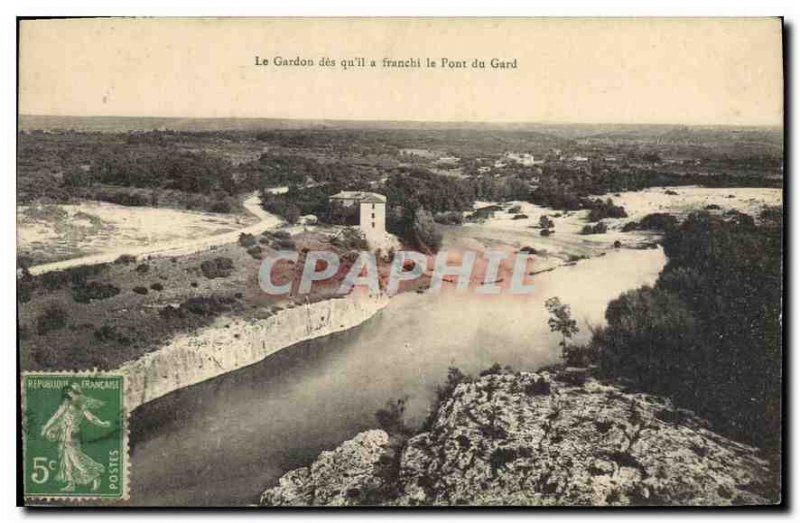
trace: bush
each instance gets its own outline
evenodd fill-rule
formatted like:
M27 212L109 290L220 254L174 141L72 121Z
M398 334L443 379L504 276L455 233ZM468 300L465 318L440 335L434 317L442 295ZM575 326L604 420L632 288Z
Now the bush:
M462 372L461 370L455 367L449 367L446 380L444 384L437 387L435 401L429 412L428 416L422 425L422 430L430 430L435 419L438 411L441 406L452 394L459 384L469 381L470 377Z
M112 325L105 324L94 331L94 338L101 342L116 342L125 345L129 345L132 340L127 336L119 332L116 327Z
M597 358L596 349L591 345L573 345L569 344L564 349L564 359L566 364L571 367L586 367L596 362Z
M214 203L210 206L209 211L213 213L229 213L232 211L232 207L230 203L226 201L220 201Z
M364 235L360 229L352 227L346 227L341 230L339 234L332 239L331 243L336 246L346 250L350 250L363 251L368 249L368 245Z
M155 282L157 283L154 283L149 287L153 290L157 291L161 291L165 288L164 287L161 283Z
M623 232L628 232L636 230L640 227L639 226L638 222L633 221L625 224L623 226L621 230Z
M24 277L17 280L17 301L20 303L25 303L29 301L32 297L34 291L36 287L36 283L34 279L30 277Z
M257 245L248 248L247 251L248 254L255 259L261 259L263 255L263 252L261 246Z
M203 275L208 279L223 278L230 276L234 268L233 262L231 258L223 257L217 257L211 260L207 260L201 263L200 268Z
M415 211L412 223L411 234L412 244L424 252L437 252L441 245L442 239L442 235L437 229L431 213L422 208L420 208Z
M39 335L43 335L53 331L63 329L67 323L68 315L64 308L59 305L53 304L44 309L44 311L36 318L36 330Z
M602 234L607 232L607 228L606 224L602 222L599 222L593 226L588 224L584 226L580 232L580 234L585 235L598 234Z
M542 215L539 220L539 224L540 228L545 229L552 229L555 225L552 219L551 219L546 215Z
M118 257L114 262L116 264L129 264L134 263L138 260L136 256L127 254L123 254Z
M462 224L464 220L462 212L458 211L446 211L446 212L435 213L434 219L436 222L445 225L458 225Z
M589 222L595 222L607 218L624 218L628 215L623 207L614 205L610 198L604 201L598 199L596 200L589 200L588 206L590 210L587 218Z
M406 436L412 432L406 425L404 421L404 417L407 400L407 396L396 400L391 400L386 403L385 407L380 409L375 412L375 417L377 422L381 429L392 435Z
M235 302L235 299L228 297L221 297L211 296L209 297L191 297L184 301L180 306L180 310L192 314L200 316L212 316L224 312L230 311L232 306Z
M479 377L501 374L503 371L503 367L499 363L495 362L495 363L486 369L482 370L479 374Z
M639 229L654 230L666 232L672 230L677 226L678 222L677 218L667 213L654 213L646 215L640 222Z
M277 239L272 243L271 248L277 250L296 250L296 245L294 241L290 239Z
M551 385L549 381L541 377L525 385L523 389L524 393L529 396L548 395L551 393Z
M138 286L132 289L133 292L141 295L145 295L149 292L147 288L148 287Z
M141 274L145 274L149 272L150 268L150 267L148 263L142 263L135 268L136 272L137 272Z
M527 216L529 215L522 214L517 214L511 218L513 219L511 220L521 220L530 218Z
M520 249L519 252L534 255L539 254L538 250L534 248L529 246L525 246Z
M247 233L241 233L238 240L239 245L243 247L250 247L256 245L257 241L254 235Z
M73 287L73 298L76 302L83 303L88 303L94 300L102 300L110 298L120 293L120 289L112 284L95 282L91 282L87 284Z
M554 232L550 229L543 229L540 231L540 235L545 237L549 236Z

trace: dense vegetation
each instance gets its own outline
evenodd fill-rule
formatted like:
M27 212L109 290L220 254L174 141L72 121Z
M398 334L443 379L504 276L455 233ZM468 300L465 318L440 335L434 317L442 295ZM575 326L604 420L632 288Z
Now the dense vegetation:
M669 228L664 241L664 248L669 260L654 287L644 287L624 294L609 304L606 314L608 326L593 333L592 347L601 373L610 377L621 378L644 390L669 396L681 407L689 408L710 420L716 429L730 436L762 447L775 448L780 444L781 422L781 404L782 224L779 210L769 210L762 214L760 226L750 216L735 212L719 218L704 212L691 214L679 227Z

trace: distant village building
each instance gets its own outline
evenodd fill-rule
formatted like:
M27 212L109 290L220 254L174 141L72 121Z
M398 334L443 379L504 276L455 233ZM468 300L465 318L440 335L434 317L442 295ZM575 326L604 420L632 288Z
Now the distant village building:
M353 216L355 215L355 209L358 208L358 224L368 241L384 237L386 230L385 226L386 212L386 197L377 193L357 191L342 191L329 197L332 213L343 211Z
M459 157L451 156L442 156L437 160L437 164L444 165L456 165L460 162L460 158Z
M531 166L545 163L544 160L536 160L532 154L528 153L507 152L505 155L506 158L518 164L525 166Z

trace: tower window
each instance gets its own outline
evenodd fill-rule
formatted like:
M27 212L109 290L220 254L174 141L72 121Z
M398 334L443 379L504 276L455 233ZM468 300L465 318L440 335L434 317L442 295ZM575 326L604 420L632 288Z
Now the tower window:
M375 226L375 222L372 222L372 227L374 230Z
M373 207L371 207L373 211L375 209L375 205L374 203L370 205Z

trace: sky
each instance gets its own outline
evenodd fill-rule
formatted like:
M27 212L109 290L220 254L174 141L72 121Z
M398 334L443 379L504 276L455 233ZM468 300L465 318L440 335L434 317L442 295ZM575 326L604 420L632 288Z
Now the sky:
M19 109L22 114L97 116L224 117L364 120L731 125L782 125L783 95L781 24L777 19L339 19L124 19L32 20L20 22ZM418 58L421 68L382 68L383 58L399 61ZM313 60L314 66L276 66L275 58ZM364 58L368 66L342 69L342 60ZM491 68L491 59L517 63L515 68ZM442 67L442 59L467 62L467 68ZM337 61L335 66L318 65L322 58ZM484 68L470 68L474 59L484 62ZM426 67L428 59L438 67Z

